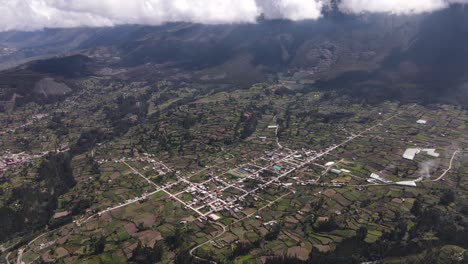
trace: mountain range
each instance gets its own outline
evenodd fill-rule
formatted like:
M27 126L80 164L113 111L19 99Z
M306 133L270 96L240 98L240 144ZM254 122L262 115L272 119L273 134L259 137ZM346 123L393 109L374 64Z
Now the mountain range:
M334 10L328 11L320 20L297 22L259 19L256 24L207 25L186 23L170 23L159 26L132 25L109 28L48 29L32 32L5 32L0 34L1 51L0 55L1 67L5 69L0 75L1 100L8 101L18 95L26 100L38 100L33 88L35 83L45 76L66 82L85 76L96 75L150 80L170 77L177 81L222 84L245 86L261 82L293 81L307 87L336 90L374 102L384 100L415 101L427 103L446 102L467 106L468 90L467 76L468 56L468 12L460 5L454 5L450 8L428 14L407 16L384 14L347 15ZM19 80L18 75L27 76Z

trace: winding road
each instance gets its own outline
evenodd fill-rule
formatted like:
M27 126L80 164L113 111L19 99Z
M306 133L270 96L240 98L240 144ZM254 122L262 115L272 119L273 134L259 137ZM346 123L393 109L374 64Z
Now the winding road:
M428 182L436 182L442 180L446 175L446 174L452 170L453 162L457 154L461 153L465 153L462 151L458 150L454 152L450 160L449 165L449 166L438 178L431 180L425 181Z

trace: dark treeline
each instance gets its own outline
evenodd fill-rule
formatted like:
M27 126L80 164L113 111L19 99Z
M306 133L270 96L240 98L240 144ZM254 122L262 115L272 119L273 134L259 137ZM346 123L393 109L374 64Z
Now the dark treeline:
M133 126L145 119L147 114L149 103L148 103L150 95L151 94L147 93L139 97L131 96L132 95L124 96L122 95L117 98L115 107L111 107L107 106L104 108L104 112L106 115L106 119L110 121L114 130L114 135L120 135L124 134Z
M57 205L57 199L75 185L71 163L71 155L63 153L54 153L46 156L38 169L34 184L29 184L12 190L12 194L4 206L0 207L0 232L2 236L1 242L19 231L28 232L44 226L48 223ZM11 204L17 204L12 208Z

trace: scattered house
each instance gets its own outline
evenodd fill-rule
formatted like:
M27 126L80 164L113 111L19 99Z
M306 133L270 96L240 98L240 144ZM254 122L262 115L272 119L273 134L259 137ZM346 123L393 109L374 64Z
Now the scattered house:
M64 217L69 215L71 213L67 211L62 211L64 212L57 212L53 215L53 219L56 219Z
M325 216L321 216L323 217L318 217L317 220L319 222L324 222L329 221L329 217Z
M423 119L421 119L416 122L419 124L426 124L427 122L427 120Z
M278 222L275 220L274 220L267 222L263 223L263 226L272 226L276 224Z
M409 160L414 160L415 156L420 152L420 149L410 148L408 148L403 155L403 158Z
M341 169L342 172L346 173L350 173L352 172L346 169Z
M406 186L412 187L416 187L417 186L415 181L399 181L401 182L396 182L397 185Z
M329 162L328 162L324 165L327 167L328 167L332 166L336 163L331 161Z
M380 182L385 183L390 183L392 182L385 179L379 175L375 173L373 173L370 175L370 179L371 178Z
M408 148L403 155L403 157L404 159L413 160L415 159L416 155L420 153L420 152L424 152L428 155L434 157L438 157L441 155L435 151L437 150L435 149L426 149L412 148Z
M55 239L54 241L52 241L45 243L41 243L39 247L39 250L42 250L49 247L54 245L56 243Z
M267 127L270 129L275 129L279 127L276 125L271 125Z
M339 175L343 172L341 170L333 169L331 169L330 172L337 175Z
M436 149L423 149L422 152L426 152L427 155L434 157L439 157L440 155L440 154L436 152Z
M221 219L221 217L215 214L212 214L208 215L208 218L213 221L217 221Z

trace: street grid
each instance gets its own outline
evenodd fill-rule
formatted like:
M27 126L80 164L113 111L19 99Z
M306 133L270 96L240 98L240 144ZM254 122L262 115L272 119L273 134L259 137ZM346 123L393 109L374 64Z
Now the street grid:
M223 211L235 213L242 211L241 203L249 197L263 200L266 204L254 212L239 218L228 225L231 226L255 215L260 211L265 209L296 191L280 181L296 171L309 165L315 166L325 170L314 182L318 182L322 176L331 169L316 162L317 161L354 140L379 127L383 127L384 123L396 118L402 113L397 113L358 133L351 133L349 137L341 143L333 145L321 151L305 150L293 150L283 147L280 143L278 136L278 125L276 126L277 148L269 153L238 166L234 169L226 170L220 173L212 173L210 170L218 166L207 167L186 177L176 174L176 181L170 182L163 185L158 185L130 164L133 160L120 159L106 162L119 162L123 164L154 188L153 192L145 193L141 196L130 199L125 202L74 221L76 225L80 226L109 212L140 202L157 193L162 192L188 209L196 213L199 221L207 221L210 215ZM279 186L285 189L286 193L271 201L261 197L258 193L271 186ZM211 239L192 248L189 253L195 258L203 260L195 255L195 251L202 246L212 243L226 232L226 226L219 222L213 222L222 228L222 232ZM35 241L57 230L55 229L42 234L32 240L24 247L18 250L16 264L23 263L22 256ZM452 164L457 154L463 151L455 151L451 157L449 167L437 178L429 181L440 181L452 168ZM241 169L245 176L231 180L223 177L230 172ZM190 180L194 177L208 172L206 180L198 183ZM189 194L196 198L189 201L182 200L183 194ZM253 188L245 187L244 183L253 181L257 185ZM380 186L385 184L372 183L354 186ZM172 170L162 162L157 161L167 172ZM170 188L184 186L181 191L172 192ZM234 197L229 190L236 190L242 193ZM298 185L307 183L293 178L287 178L295 180ZM267 173L270 177L263 177L262 173ZM8 254L6 259L9 264L9 254ZM352 175L361 180L365 179ZM216 185L215 189L209 186ZM279 165L280 169L274 167Z

